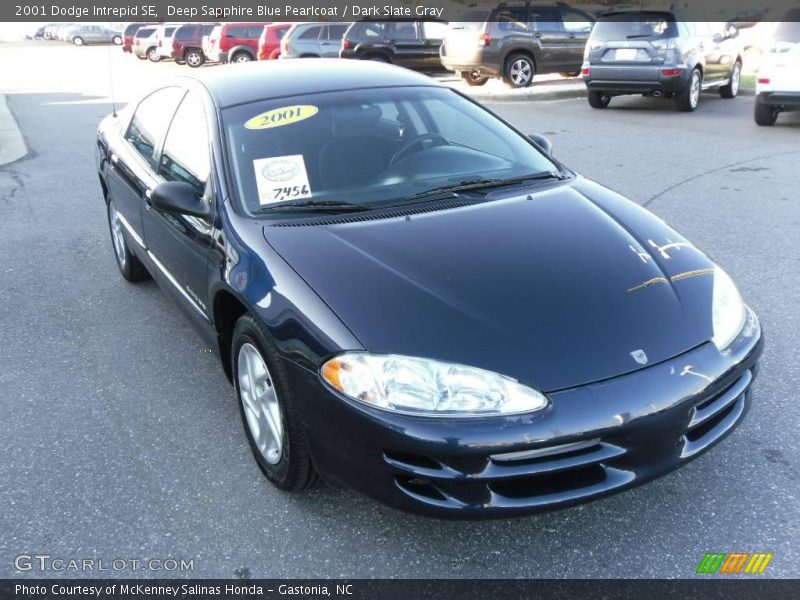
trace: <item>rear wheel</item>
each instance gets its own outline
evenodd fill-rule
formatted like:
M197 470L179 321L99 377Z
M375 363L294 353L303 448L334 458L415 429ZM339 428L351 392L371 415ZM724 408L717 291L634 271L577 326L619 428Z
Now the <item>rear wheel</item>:
M110 233L113 247L118 267L123 277L130 282L138 282L149 278L149 273L139 259L130 250L124 236L124 226L121 217L117 211L112 200L108 202L107 213Z
M776 122L779 111L777 107L765 103L757 102L755 104L754 116L755 122L760 126L773 126Z
M151 47L147 52L147 58L152 62L156 63L160 61L162 57L160 56L156 47Z
M535 66L533 61L529 56L522 54L512 54L506 61L503 75L503 79L506 84L513 88L525 88L531 85L533 81L535 72Z
M611 99L611 96L600 91L594 90L589 90L587 95L588 101L591 107L597 109L602 109L608 107Z
M676 104L679 110L687 112L693 111L697 108L702 87L702 75L698 69L694 69L691 74L686 86L680 93L676 95Z
M729 83L726 85L721 87L719 91L722 98L730 99L735 98L738 94L740 84L742 64L737 61L734 65L731 71Z
M185 61L187 65L193 68L199 67L203 65L205 61L205 57L203 53L198 49L191 49L186 52L185 57Z
M241 51L233 55L230 62L235 63L245 63L253 61L253 57L249 53Z
M482 86L486 84L488 80L488 77L482 76L479 72L475 71L469 72L462 72L461 75L462 79L470 86Z
M256 319L246 313L237 322L233 332L231 357L233 378L243 423L250 447L259 466L269 480L279 488L291 491L298 491L314 485L318 477L312 463L306 435L293 406L293 398L287 382L288 378L281 358L269 335Z

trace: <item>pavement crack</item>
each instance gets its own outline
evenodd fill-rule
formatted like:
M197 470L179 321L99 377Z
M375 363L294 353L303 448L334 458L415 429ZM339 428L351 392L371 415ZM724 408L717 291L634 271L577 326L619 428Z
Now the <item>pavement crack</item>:
M759 156L745 160L732 163L710 169L677 182L658 193L652 196L641 205L647 207L656 200L677 188L681 186L711 174L747 164L761 160L786 156L800 153L797 149L791 151Z

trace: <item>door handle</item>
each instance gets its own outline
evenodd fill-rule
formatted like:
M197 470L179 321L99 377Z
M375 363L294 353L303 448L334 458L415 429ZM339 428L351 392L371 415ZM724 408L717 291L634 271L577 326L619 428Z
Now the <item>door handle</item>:
M572 33L570 33L569 35L568 33L568 38L573 39L577 38L576 37L576 34Z
M113 153L112 153L109 158L109 159L112 164L112 165L116 166L119 160L117 155Z

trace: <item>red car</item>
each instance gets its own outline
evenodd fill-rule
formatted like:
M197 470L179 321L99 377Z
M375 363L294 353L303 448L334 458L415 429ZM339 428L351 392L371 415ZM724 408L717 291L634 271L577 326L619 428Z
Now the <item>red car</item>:
M280 47L280 43L285 34L291 27L292 23L273 23L265 27L259 39L257 60L273 60L278 58L281 52Z
M137 31L148 23L129 23L125 28L123 32L123 41L122 48L123 52L132 53L132 50L134 37Z
M203 38L209 36L217 24L215 23L189 23L179 26L172 38L172 50L171 57L178 62L184 62L191 67L195 68L199 67L205 62L206 58L203 51Z
M259 40L264 27L271 23L265 22L259 23L225 23L219 26L215 27L208 39L208 44L203 48L206 56L210 61L223 63L234 62L247 62L256 60L257 56Z

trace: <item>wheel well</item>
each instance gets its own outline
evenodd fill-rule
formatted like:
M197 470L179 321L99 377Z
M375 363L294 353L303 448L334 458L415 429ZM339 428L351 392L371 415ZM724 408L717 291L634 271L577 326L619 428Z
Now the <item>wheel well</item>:
M504 61L504 68L506 67L510 58L515 55L523 55L529 58L533 63L535 69L536 67L536 60L534 56L530 51L522 49L513 50L508 53Z
M255 58L255 56L251 50L244 48L238 48L231 54L231 58L235 58L237 56L241 54L245 54L251 57L251 58Z
M248 311L246 307L232 293L221 291L214 297L213 308L213 316L219 344L219 354L226 376L232 382L231 361L231 354L232 336L235 325L239 318Z
M98 176L100 183L104 199L106 204L108 205L109 201L108 189L107 186L102 177L98 173Z

